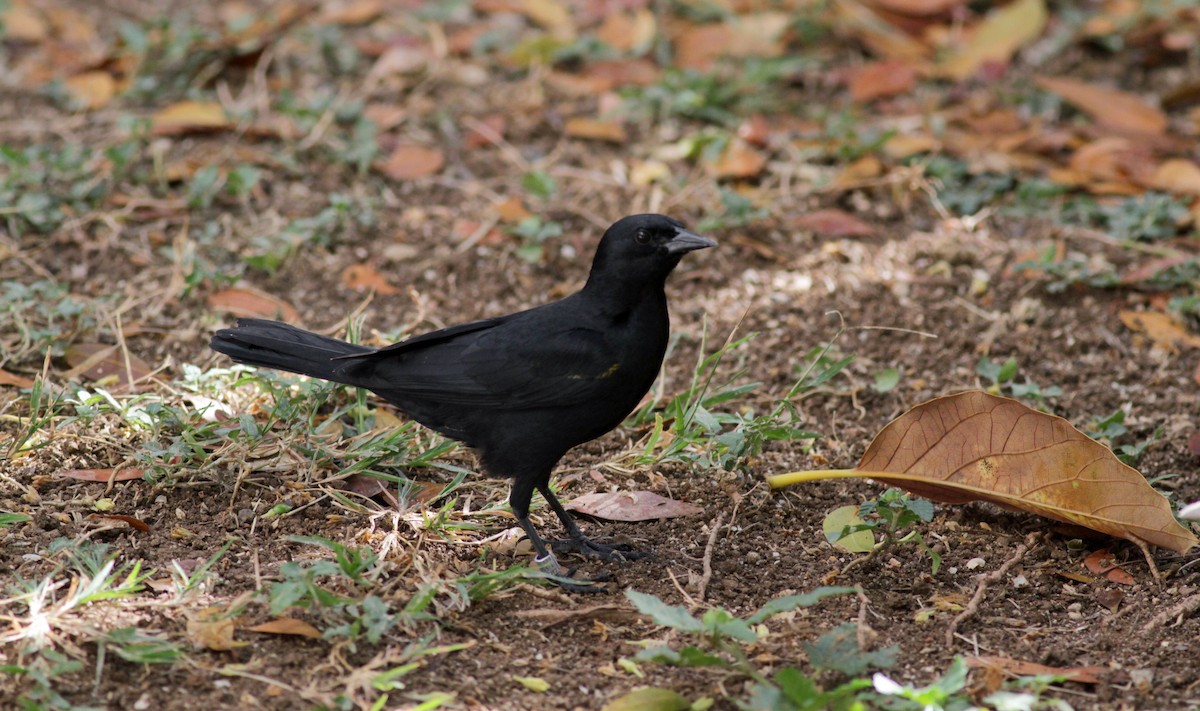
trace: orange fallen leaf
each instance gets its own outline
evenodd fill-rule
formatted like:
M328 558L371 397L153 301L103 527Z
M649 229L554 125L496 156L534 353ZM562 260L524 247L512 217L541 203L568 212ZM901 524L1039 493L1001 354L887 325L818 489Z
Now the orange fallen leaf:
M35 12L25 0L16 0L8 4L0 14L0 26L3 30L4 38L9 41L35 44L44 41L49 36L49 27L45 19L42 15Z
M105 483L138 480L144 478L144 470L136 468L127 468L117 471L113 468L105 469L77 469L58 472L58 476L79 480Z
M615 491L585 494L565 504L565 508L598 518L616 521L641 521L663 519L698 514L704 510L699 506L667 498L651 492L643 491Z
M1017 0L1009 4L992 10L975 29L961 49L941 64L940 68L945 75L957 80L962 80L972 76L988 63L1008 64L1018 49L1030 43L1041 35L1047 23L1048 15L1044 0Z
M549 31L560 38L569 38L574 37L575 33L574 21L570 10L563 0L518 0L518 10L536 24Z
M816 479L866 477L888 482L922 497L951 504L983 500L1135 541L1143 541L1183 554L1198 543L1196 537L1177 523L1166 498L1150 486L1139 472L1121 462L1108 448L1071 426L1066 420L1034 410L1018 402L979 391L970 391L921 403L887 425L869 445L857 469L790 473L772 476L767 481L774 488Z
M1120 568L1118 563L1109 550L1103 549L1092 552L1085 558L1084 563L1086 568L1095 575L1103 575L1111 582L1127 585L1133 585L1135 581L1129 573Z
M885 169L881 161L875 155L867 155L848 164L834 177L829 186L830 190L846 190L856 188L870 182L883 175Z
M1169 192L1180 194L1200 195L1200 166L1192 161L1184 159L1171 159L1166 161L1157 168L1150 180L1152 187Z
M871 225L850 214L838 209L823 209L801 215L794 221L797 227L827 236L840 237L859 237L873 235L876 229Z
M210 307L215 311L226 313L239 317L275 318L294 323L300 322L299 315L294 307L280 299L257 289L246 287L232 287L210 295L207 300Z
M688 26L675 37L675 65L685 69L708 70L716 59L723 56L736 57L774 57L782 55L784 50L783 35L791 19L785 12L760 12L741 15L734 15L717 23Z
M358 291L371 290L380 294L389 295L399 293L399 289L391 285L383 275L371 265L365 264L357 264L346 267L341 274L341 281L347 287Z
M64 376L68 378L82 376L93 382L108 378L114 378L121 384L127 386L141 380L149 375L154 370L144 360L114 345L89 342L80 342L67 346L64 356L71 368Z
M285 617L276 619L250 627L244 628L248 631L270 634L302 636L314 639L321 639L323 635L318 629L305 621L294 618Z
M377 18L383 11L383 0L355 0L348 3L327 3L315 20L319 24L360 25L366 24Z
M921 134L896 134L887 140L882 148L888 157L897 160L909 157L918 154L937 150L940 142L932 136Z
M96 519L105 519L117 521L125 523L134 529L140 532L149 532L151 527L141 520L127 515L90 513L87 518Z
M394 149L387 159L375 164L376 169L393 180L410 180L432 176L440 171L446 161L444 155L439 149L407 144L402 144Z
M950 10L967 4L967 0L873 0L872 4L886 10L899 14L917 17L924 17L940 15Z
M1172 351L1181 347L1188 348L1200 347L1200 336L1188 331L1165 313L1153 312L1140 312L1128 310L1121 310L1118 316L1124 325L1134 331L1143 333L1159 346Z
M116 82L112 75L107 72L97 70L86 72L70 77L64 81L64 85L71 98L84 108L90 110L99 108L105 105L116 95Z
M524 205L521 199L515 195L493 205L493 209L502 221L508 223L515 224L533 215Z
M0 369L0 386L13 386L24 389L33 387L34 381L28 378Z
M613 143L622 143L628 138L624 126L618 122L614 121L581 117L574 117L566 121L564 128L566 135L578 138L605 141Z
M606 14L602 23L596 31L596 35L599 40L622 52L641 50L650 46L654 39L657 31L657 25L653 12L644 7L632 12L613 12Z
M593 62L582 68L581 74L597 84L596 93L631 85L636 86L646 86L656 83L661 78L662 69L648 59L630 58Z
M197 132L207 132L227 129L232 126L221 105L214 102L182 101L167 106L154 114L151 119L152 132L156 135L173 135Z
M853 100L857 102L865 102L878 98L903 94L911 90L916 84L917 75L914 66L910 63L896 60L870 63L857 68L849 75L848 86Z
M1101 682L1101 675L1108 671L1108 667L1100 666L1076 667L1052 667L1033 662L993 656L973 656L966 659L968 666L978 668L995 667L1009 674L1017 676L1059 676L1064 677L1069 681L1084 684L1096 684Z
M754 177L761 173L766 166L767 160L765 156L740 138L733 138L717 158L705 166L710 174L718 178L747 178Z
M1158 109L1150 105L1138 96L1127 92L1100 86L1065 77L1038 77L1034 80L1040 86L1059 95L1072 104L1094 117L1099 124L1120 132L1157 135L1165 134L1168 124L1167 117Z

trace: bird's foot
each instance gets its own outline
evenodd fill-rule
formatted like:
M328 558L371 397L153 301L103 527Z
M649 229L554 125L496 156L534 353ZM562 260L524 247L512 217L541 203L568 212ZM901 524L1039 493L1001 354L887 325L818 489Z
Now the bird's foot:
M611 575L604 573L594 578L588 579L581 579L574 577L575 568L564 570L558 562L553 553L549 553L544 557L535 558L535 562L541 569L547 579L569 592L580 592L589 593L602 592L606 589L598 583L606 582L611 579Z
M608 561L627 561L650 557L649 553L635 550L629 544L604 544L593 541L584 536L570 538L551 541L550 545L556 553L578 553L585 557Z

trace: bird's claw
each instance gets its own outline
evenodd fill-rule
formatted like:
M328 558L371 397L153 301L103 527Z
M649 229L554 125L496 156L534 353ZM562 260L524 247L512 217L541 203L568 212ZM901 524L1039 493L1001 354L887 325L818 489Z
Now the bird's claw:
M628 544L608 544L598 543L585 537L554 540L549 543L556 553L577 553L587 558L592 558L607 561L629 561L649 557L649 553L635 550Z
M568 592L596 593L605 591L604 586L598 584L611 580L612 576L606 572L590 579L575 578L575 567L564 571L552 553L544 557L535 558L535 562L541 569L546 578Z

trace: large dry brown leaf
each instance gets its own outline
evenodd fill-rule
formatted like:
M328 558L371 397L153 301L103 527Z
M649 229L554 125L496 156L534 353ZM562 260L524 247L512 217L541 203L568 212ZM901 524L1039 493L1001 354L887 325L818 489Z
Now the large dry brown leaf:
M71 369L63 375L68 379L81 376L91 381L114 379L122 386L126 387L145 378L153 372L153 368L142 359L118 346L91 342L80 342L69 345L65 351L65 358Z
M1167 117L1158 109L1148 104L1139 97L1131 93L1099 86L1064 77L1039 77L1035 80L1041 87L1059 95L1083 111L1093 116L1099 124L1120 132L1156 135L1164 134L1168 125Z
M1148 337L1158 346L1171 351L1181 348L1200 348L1200 336L1191 333L1165 313L1155 312L1141 312L1129 310L1121 310L1118 316L1124 325L1134 331L1143 333Z
M643 521L693 515L704 511L699 507L688 503L666 498L648 491L616 491L612 492L599 492L583 495L566 504L567 509L606 520L625 521Z
M1088 437L1061 418L1036 411L1016 401L971 390L918 405L885 427L869 446L856 470L784 474L769 478L773 488L816 478L861 476L886 481L918 495L948 504L984 500L1135 541L1142 540L1183 554L1199 541L1175 521L1166 498L1153 489L1139 472L1120 462L1108 448Z
M238 317L277 318L294 323L299 321L299 314L294 307L280 299L257 289L246 287L233 287L210 295L207 300L209 305L213 310L231 314Z

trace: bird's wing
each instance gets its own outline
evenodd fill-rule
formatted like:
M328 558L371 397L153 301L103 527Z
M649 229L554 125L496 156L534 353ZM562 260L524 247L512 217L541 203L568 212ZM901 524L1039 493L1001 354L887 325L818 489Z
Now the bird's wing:
M414 398L426 398L440 403L489 409L529 409L548 405L561 406L582 402L607 389L604 381L620 371L620 363L601 330L573 324L554 327L542 319L520 319L504 317L461 325L425 334L377 351L344 358L354 374L355 384L383 393L392 393Z

